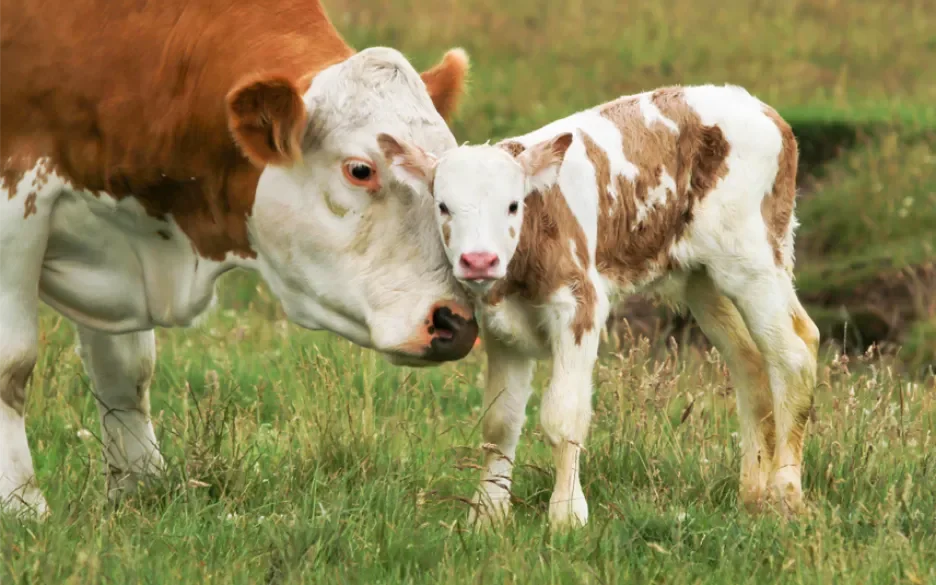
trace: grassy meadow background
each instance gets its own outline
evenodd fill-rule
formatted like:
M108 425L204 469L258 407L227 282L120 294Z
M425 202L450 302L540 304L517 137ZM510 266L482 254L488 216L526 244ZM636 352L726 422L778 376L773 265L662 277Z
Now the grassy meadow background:
M74 346L73 327L49 310L42 313L41 357L29 390L27 420L38 476L53 513L45 523L0 518L3 583L770 583L936 583L936 376L936 69L936 13L930 1L811 0L724 2L709 0L609 1L398 0L379 2L329 0L325 3L338 29L358 48L381 43L402 49L420 69L428 67L450 46L465 46L473 60L472 89L453 128L459 140L483 141L517 134L610 98L667 84L736 82L779 109L793 124L802 148L797 281L825 335L817 400L806 445L805 484L811 514L790 523L737 511L739 455L733 391L717 353L681 337L625 338L621 348L606 347L596 375L595 415L582 477L591 508L590 525L574 535L551 535L546 523L553 468L538 428L538 392L531 402L516 469L514 524L497 534L469 532L464 523L479 473L482 355L427 371L397 368L328 334L307 332L288 324L275 301L253 275L231 274L220 283L220 308L199 328L158 332L159 361L151 393L156 427L169 469L159 484L113 508L106 503L96 407ZM537 374L540 386L549 368L544 363Z

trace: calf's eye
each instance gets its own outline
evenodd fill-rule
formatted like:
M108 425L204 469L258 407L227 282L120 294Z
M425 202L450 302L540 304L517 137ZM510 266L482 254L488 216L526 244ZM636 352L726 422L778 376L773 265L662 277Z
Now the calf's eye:
M517 213L519 206L518 202L513 202L509 205L508 210L509 214L513 215Z
M445 215L449 215L451 213L450 212L448 208L444 203L440 203L439 206L439 210L441 214Z

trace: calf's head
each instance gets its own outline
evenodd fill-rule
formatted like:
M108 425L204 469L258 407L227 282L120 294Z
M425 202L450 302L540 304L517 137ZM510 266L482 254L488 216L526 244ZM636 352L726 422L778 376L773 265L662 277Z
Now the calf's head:
M452 274L436 232L431 203L395 178L378 147L377 134L389 131L403 136L426 152L438 155L457 144L443 117L449 114L462 90L468 60L460 50L450 51L440 65L420 75L397 50L371 47L316 74L303 95L299 81L274 74L262 74L246 79L228 95L228 122L236 142L250 161L263 168L248 226L251 244L257 253L257 264L290 318L306 328L331 330L358 344L380 350L394 362L415 365L459 359L470 351L478 331L467 301Z
M379 142L395 176L433 200L437 225L445 251L457 279L475 293L484 293L498 280L504 278L521 236L525 198L533 193L546 190L556 182L560 165L573 137L571 133L563 133L518 152L494 145L463 146L449 150L437 157L416 145L385 134L379 136Z

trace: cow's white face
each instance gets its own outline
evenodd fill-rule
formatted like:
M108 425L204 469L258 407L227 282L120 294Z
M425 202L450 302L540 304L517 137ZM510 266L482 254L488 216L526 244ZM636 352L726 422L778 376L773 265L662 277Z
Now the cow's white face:
M428 152L439 154L457 145L452 134L434 104L449 105L455 100L438 92L459 91L466 62L462 52L450 52L428 81L438 81L447 74L458 78L429 88L402 55L392 49L374 48L359 53L317 74L301 100L292 85L285 87L268 78L233 93L229 100L232 130L247 156L264 165L248 227L261 269L291 319L304 327L331 330L358 344L377 349L396 362L413 365L458 359L469 353L477 334L477 325L450 268L435 230L431 202L417 195L410 186L395 179L378 146L377 136L384 131L404 136Z
M532 146L514 157L498 145L464 146L448 150L439 159L415 145L390 136L381 136L380 141L396 175L433 198L437 228L456 278L473 291L483 294L498 280L506 276L508 266L517 248L523 223L524 200L530 193L548 188L556 182L558 170L573 137L569 132Z

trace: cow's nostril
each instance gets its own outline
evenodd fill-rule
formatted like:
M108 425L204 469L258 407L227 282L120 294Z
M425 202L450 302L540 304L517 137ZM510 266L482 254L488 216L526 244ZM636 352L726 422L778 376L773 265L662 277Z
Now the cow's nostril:
M478 333L478 326L476 320L472 317L464 317L452 311L451 307L441 306L432 312L430 329L432 338L429 351L425 357L433 361L447 361L460 359L469 353L473 346Z
M445 341L450 341L455 337L458 329L458 324L453 314L449 308L442 307L433 311L432 324L436 338Z

